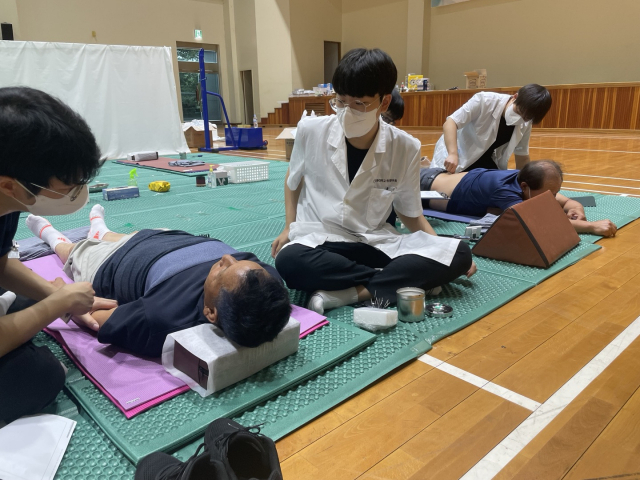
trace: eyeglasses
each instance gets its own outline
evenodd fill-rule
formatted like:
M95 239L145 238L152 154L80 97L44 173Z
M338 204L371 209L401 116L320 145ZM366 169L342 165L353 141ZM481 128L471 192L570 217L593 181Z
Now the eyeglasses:
M45 190L51 193L58 195L62 197L68 197L71 201L75 201L78 197L86 185L79 185L73 188L68 194L64 194L36 184L31 182L27 182L27 183L42 190ZM30 190L28 191L33 194Z
M335 97L329 101L330 107L335 111L341 110L348 106L352 110L363 113L367 111L367 109L373 105L372 103L364 102L357 100L353 101L355 102L347 103ZM380 103L382 103L382 97L380 97Z

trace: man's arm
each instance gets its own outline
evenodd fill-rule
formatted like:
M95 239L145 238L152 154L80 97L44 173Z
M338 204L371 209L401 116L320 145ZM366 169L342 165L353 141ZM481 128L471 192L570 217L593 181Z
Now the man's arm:
M609 220L603 220L591 222L587 221L583 206L578 202L560 194L556 194L556 198L566 214L577 233L589 233L606 237L616 236L617 228L615 224Z
M115 311L117 307L112 309L96 310L91 312L91 315L98 324L101 328L104 324L111 316Z
M17 294L22 295L34 300L38 301L42 300L55 292L58 288L53 285L26 267L17 259L10 258L6 255L0 258L0 286Z
M527 164L531 162L530 157L527 153L527 155L515 155L515 159L516 169L520 170L521 169Z
M66 285L36 304L26 309L0 318L0 358L28 341L41 330L56 319L66 314L79 315L86 314L94 304L94 292L90 283L83 282L79 283Z
M396 210L396 213L401 220L408 229L412 232L422 231L431 235L437 236L436 232L431 226L425 217L421 215L418 217L408 217L402 214Z
M583 205L578 202L558 193L556 196L557 201L563 209L567 216L571 220L586 220L586 217Z
M574 227L577 233L589 233L605 237L611 237L615 236L617 229L616 225L609 220L603 220L590 222L582 220L569 220Z
M457 140L457 131L458 127L455 121L450 117L448 117L443 125L444 141L448 154L448 155L444 163L444 168L450 173L455 173L459 162Z
M289 241L290 224L296 221L297 210L297 206L301 190L304 183L304 176L295 190L291 190L288 186L287 183L289 176L289 171L287 171L284 184L285 202L285 227L279 236L272 242L271 255L274 258L284 245L286 245Z

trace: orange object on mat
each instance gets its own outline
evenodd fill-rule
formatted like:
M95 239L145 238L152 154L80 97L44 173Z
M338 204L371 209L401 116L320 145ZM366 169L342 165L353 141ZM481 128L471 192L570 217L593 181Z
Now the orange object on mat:
M519 264L544 268L548 268L560 257L580 243L580 239L565 213L551 192L549 191L509 208L498 218L472 250L473 254L480 256Z

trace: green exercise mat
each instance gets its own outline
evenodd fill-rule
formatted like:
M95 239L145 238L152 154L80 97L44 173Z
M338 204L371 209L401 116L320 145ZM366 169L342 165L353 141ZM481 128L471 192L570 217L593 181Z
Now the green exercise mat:
M263 424L262 433L276 440L295 430L366 387L396 368L430 350L432 346L419 334L407 324L399 322L397 326L383 332L377 333L375 342L354 355L342 361L330 369L277 396L265 401L233 418L242 425L252 425ZM329 312L328 317L331 322L346 325L353 325L353 307L343 307ZM199 439L174 453L178 458L185 459L192 455L203 439Z
M470 280L461 278L447 285L437 300L454 306L454 316L436 321L429 319L413 324L400 324L387 332L371 334L352 326L353 308L345 307L328 312L331 324L302 340L301 351L313 351L312 359L301 364L285 359L292 371L288 374L268 373L284 367L275 365L244 382L206 399L188 392L128 421L87 379L74 383L69 393L97 422L84 417L60 467L57 478L132 478L133 467L116 446L134 461L153 450L169 450L184 458L192 453L202 431L210 421L219 416L231 416L244 425L264 423L264 433L277 440L358 392L393 369L429 350L432 343L476 321L528 289L599 248L591 244L602 237L581 234L582 243L546 270L477 258L479 273ZM143 228L177 228L196 234L207 233L245 251L252 251L262 260L272 265L271 243L284 224L284 204L283 185L288 163L270 162L270 179L263 182L222 186L214 189L196 187L192 176L139 168L140 198L105 202L100 194L91 194L89 204L78 213L52 218L54 225L62 230L87 225L90 207L99 203L105 207L107 224L112 230L127 233ZM563 190L566 196L594 195L597 206L585 209L590 220L609 218L620 227L640 217L640 199ZM96 180L118 187L126 184L130 167L107 162ZM463 233L465 225L430 219L437 232L443 234ZM64 396L50 408L63 415L77 415L75 404ZM146 185L153 180L168 180L172 191L165 193L150 192ZM70 367L69 360L53 340L41 334L36 341L46 344ZM303 306L309 297L306 292L290 291L292 302ZM251 159L218 155L214 163L229 163ZM17 235L18 239L32 236L21 221Z
M191 390L129 420L86 378L69 384L68 388L89 415L103 430L112 441L135 464L143 457L153 452L171 450L190 441L202 433L208 424L217 418L233 416L277 395L369 345L376 339L373 334L340 322L334 322L312 333L300 341L299 351L250 377L222 391L204 398Z

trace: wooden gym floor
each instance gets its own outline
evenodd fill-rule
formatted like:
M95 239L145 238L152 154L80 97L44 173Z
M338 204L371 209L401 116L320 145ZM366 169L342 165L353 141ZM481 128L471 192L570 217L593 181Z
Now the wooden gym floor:
M602 249L549 279L469 327L435 344L424 360L411 361L277 443L285 479L455 479L459 478L588 479L640 479L640 321L633 323L640 315L640 220L621 229L615 238L601 240ZM562 164L566 173L564 188L640 196L640 133L533 131L529 153L533 159L554 159ZM284 142L274 140L281 129L265 129L268 152L239 154L284 160ZM406 129L423 142L422 153L430 157L440 132Z

